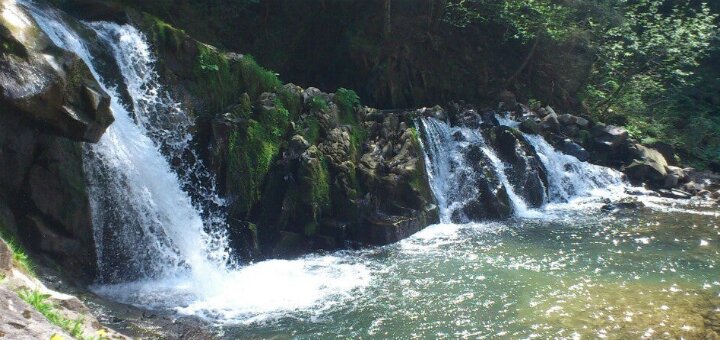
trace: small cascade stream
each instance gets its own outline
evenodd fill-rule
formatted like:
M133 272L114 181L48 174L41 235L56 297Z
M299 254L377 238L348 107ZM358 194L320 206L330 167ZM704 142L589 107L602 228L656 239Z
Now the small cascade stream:
M456 222L469 222L468 218L460 213L471 199L478 196L478 175L483 179L490 177L497 178L497 185L504 187L513 209L513 215L519 217L542 217L542 211L535 209L529 209L527 203L516 193L519 188L512 184L507 173L512 165L506 163L501 160L491 145L487 143L479 130L465 127L455 127L434 118L421 118L419 122L424 135L423 142L431 187L441 209L441 219L443 223ZM558 151L541 136L537 135L522 134L522 138L533 147L545 169L547 176L547 195L544 200L548 204L566 203L580 199L591 199L599 197L617 197L623 194L627 186L623 181L621 173L615 170L580 161L576 158ZM472 167L472 162L483 162L483 160L474 159L468 149L474 146L479 148L485 157L483 167L484 173L480 174ZM519 122L498 115L498 120L501 125L516 128Z
M477 130L461 127L452 127L448 124L434 118L424 118L419 121L425 136L423 143L431 186L440 208L441 222L445 223L456 222L467 222L471 220L463 211L470 201L481 195L479 189L491 174L498 180L492 185L505 187L514 212L518 215L527 214L528 208L524 201L515 193L515 189L508 179L505 173L505 165L498 157L493 149L486 143L484 138ZM468 157L472 152L471 148L481 151L485 173L478 173L470 163Z

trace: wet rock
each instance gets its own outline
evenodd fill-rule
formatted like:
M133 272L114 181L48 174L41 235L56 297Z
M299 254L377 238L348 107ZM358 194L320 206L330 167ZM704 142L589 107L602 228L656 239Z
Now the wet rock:
M114 121L110 109L110 97L104 92L91 73L88 67L79 56L55 46L50 39L35 23L29 14L20 6L13 2L4 1L0 4L6 12L19 19L15 21L7 20L8 16L0 17L0 29L4 43L11 47L12 53L3 53L0 57L0 101L5 109L11 108L58 134L78 141L97 142L106 129Z
M656 191L663 197L675 199L690 199L693 195L690 193L681 190L675 189L661 189Z
M559 150L564 153L575 157L579 160L584 162L588 161L590 156L589 152L579 145L575 143L570 139L564 139L559 145Z
M456 119L456 123L458 126L462 126L474 129L479 129L484 122L486 121L473 109L469 110L466 110L459 114Z
M499 125L499 123L496 116L496 112L492 111L483 111L482 114L482 128L494 127Z
M640 208L645 207L645 204L641 202L636 198L625 198L615 202L609 202L602 206L601 210L611 212L611 211L626 210L635 210Z
M490 136L490 140L502 161L510 165L505 169L509 180L515 189L516 193L526 201L530 207L539 207L544 203L546 195L547 181L546 171L533 147L526 141L520 132L511 128L505 126L501 126L493 129Z
M522 132L530 134L539 134L540 132L540 125L533 119L525 119L521 121L519 128Z
M445 110L441 107L437 105L431 108L425 107L417 110L417 115L421 117L428 117L437 119L443 121L447 120L447 114Z

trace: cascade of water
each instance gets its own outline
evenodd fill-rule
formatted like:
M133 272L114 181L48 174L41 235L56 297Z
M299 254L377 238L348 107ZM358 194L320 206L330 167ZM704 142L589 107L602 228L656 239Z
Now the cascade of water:
M462 127L453 127L434 118L424 118L420 120L425 139L423 144L431 187L440 207L441 222L449 223L453 218L458 221L457 215L464 215L462 211L469 201L478 197L479 193L479 180L487 174L479 174L469 162L478 160L468 160L469 148L474 147L479 148L483 155L489 162L488 168L506 190L515 213L522 216L527 213L528 209L525 203L516 193L505 173L505 165L498 157L493 149L488 146L483 136L477 131ZM467 215L458 219L468 222Z
M599 166L586 162L582 162L575 157L563 153L557 150L541 136L524 134L525 138L535 149L547 170L550 198L551 202L567 202L577 196L602 196L615 195L624 192L624 185L621 173L610 168Z
M204 171L201 166L185 163L180 175L174 172L166 158L184 161L190 139L188 128L192 123L177 104L171 101L157 80L152 56L143 36L131 26L106 23L93 23L88 25L113 56L121 75L107 78L119 78L123 81L115 85L103 79L103 72L83 39L63 19L63 15L51 8L40 7L32 3L24 3L40 26L59 47L75 52L90 68L92 73L111 97L111 108L116 119L96 145L86 145L84 164L88 182L102 283L112 283L93 286L95 292L122 302L149 308L171 308L185 314L192 314L222 322L250 322L271 317L283 317L287 312L345 303L352 298L350 291L368 286L371 272L365 265L349 261L342 255L317 256L290 261L267 261L239 268L226 268L227 246L222 233L206 232L214 224L212 210L204 222L199 208L207 209L207 203L195 203L183 189L194 184L187 182L199 179L191 172ZM198 192L212 204L222 205L212 190ZM117 89L126 86L130 101L124 104Z
M586 196L611 196L621 194L625 188L621 173L613 169L596 165L578 160L577 158L560 152L547 142L542 136L523 133L525 140L532 145L546 169L548 178L550 199L551 202L567 202L575 197ZM498 122L502 125L517 128L520 123L504 116L497 115Z
M218 264L228 261L227 254L225 203L218 195L215 186L215 179L211 172L206 169L193 148L190 129L194 123L190 117L162 86L155 68L156 60L144 35L132 26L106 22L96 22L89 25L111 47L132 101L135 120L143 133L159 146L162 153L173 163L181 165L172 168L178 175L184 190L192 194L191 198L197 210L202 212L205 225L205 231L211 234L210 254Z
M145 134L145 130L133 120L127 106L123 104L114 86L103 81L93 57L82 39L63 20L61 15L52 9L36 7L32 4L27 4L34 18L55 44L80 56L111 98L111 108L116 119L97 144L86 147L85 166L89 184L101 280L118 281L136 278L153 278L179 274L185 272L206 276L217 272L223 260L228 258L225 246L209 246L225 242L213 238L204 231L204 223L199 212L193 205L189 196L182 190L181 182L161 153L158 146ZM125 28L120 40L107 39L111 47L131 55L127 58L118 59L117 63L125 79L138 77L134 72L139 64L148 63L147 46L138 43L145 41L135 29ZM149 99L136 97L150 87L140 78L132 82L128 90L136 103ZM98 34L102 35L114 31L120 33L120 27L98 24ZM136 112L136 116L140 121L147 116ZM188 138L182 135L176 142L182 142ZM123 43L135 46L117 46Z

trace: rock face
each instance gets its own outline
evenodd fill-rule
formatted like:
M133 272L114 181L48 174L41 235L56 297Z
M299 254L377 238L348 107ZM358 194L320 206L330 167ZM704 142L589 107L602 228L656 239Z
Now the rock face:
M3 49L0 62L3 66L0 70L0 101L43 126L62 136L80 141L97 142L104 131L113 120L109 107L110 99L95 80L86 64L76 55L56 47L26 12L13 1L1 1L0 6L3 14L0 18L0 37L3 43Z
M346 102L340 94L326 94L314 88L303 89L288 83L276 93L262 93L254 104L248 106L243 119L232 113L217 116L213 121L212 140L214 163L225 182L224 189L233 202L230 209L233 220L243 221L243 232L239 233L234 243L247 248L247 239L258 240L251 247L253 251L241 253L251 256L289 256L302 254L315 249L336 249L352 244L387 244L404 238L437 220L437 213L425 173L425 165L416 130L410 127L411 119L399 114L384 114ZM278 115L293 121L277 120Z
M66 269L71 276L81 281L93 280L95 267L95 253L89 203L86 190L82 164L82 142L96 142L113 120L109 107L109 99L80 58L55 46L25 11L13 1L0 1L0 6L3 14L0 18L0 37L2 41L2 52L0 56L0 164L4 164L0 176L0 218L1 227L13 233L32 250L44 254Z

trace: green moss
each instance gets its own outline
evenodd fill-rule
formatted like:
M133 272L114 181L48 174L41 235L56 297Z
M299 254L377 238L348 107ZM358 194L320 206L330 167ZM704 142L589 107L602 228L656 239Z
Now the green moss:
M342 124L355 125L357 124L356 110L360 105L360 101L358 96L353 90L349 90L344 88L339 88L336 92L334 97L334 101L337 105L339 110L339 119Z
M429 186L426 170L426 165L423 157L418 157L417 165L415 171L411 175L409 182L409 184L413 190L419 193L424 197L432 197ZM410 130L412 135L413 141L413 146L418 152L422 152L420 140L420 136L418 131L414 126Z
M310 149L309 154L317 158L311 158L300 168L301 183L299 196L303 203L311 210L311 214L307 220L304 229L306 236L313 235L317 230L317 225L324 212L328 210L331 206L330 195L330 177L327 162L322 154L315 152Z
M309 107L313 110L318 111L322 111L327 110L329 106L328 105L327 101L322 96L318 95L311 98L310 97L309 103Z
M240 73L242 78L243 86L252 98L255 98L264 92L275 92L282 84L278 77L278 75L258 65L251 55L245 55L240 61Z
M188 37L184 31L177 29L156 17L146 13L143 13L143 20L151 25L151 31L153 35L153 41L161 44L166 49L177 52L180 50L180 46L182 41Z
M229 141L229 148L227 181L228 191L238 199L232 206L233 213L242 216L246 216L254 204L259 200L264 180L268 173L272 163L279 153L280 147L280 139L273 131L273 127L265 125L255 120L249 120L244 131L237 131L232 134Z
M300 116L302 112L303 106L302 98L285 87L282 87L278 92L279 97L282 102L284 107L288 110L292 119L295 119Z
M241 84L238 70L225 54L210 46L198 43L198 56L193 68L192 74L195 81L191 84L191 92L199 98L202 98L206 104L206 108L207 114L218 112L222 110L237 100L237 94L240 93Z
M311 144L317 144L320 138L321 127L319 122L317 118L313 115L304 118L301 123L301 129L300 134Z
M238 118L247 120L252 118L253 112L253 106L250 98L247 93L243 93L240 97L238 105L234 107L231 113L234 118Z

